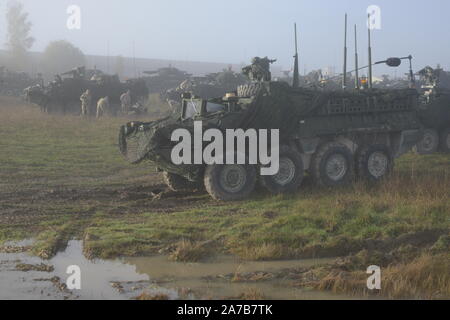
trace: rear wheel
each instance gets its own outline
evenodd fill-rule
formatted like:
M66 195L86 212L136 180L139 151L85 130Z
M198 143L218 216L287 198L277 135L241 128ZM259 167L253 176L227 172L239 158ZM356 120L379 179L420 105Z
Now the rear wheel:
M197 189L201 188L201 184L200 183L192 182L185 178L181 176L167 172L164 172L163 176L166 184L169 188L171 190L176 192L197 190Z
M433 129L426 129L424 132L424 136L422 140L418 143L417 148L417 152L422 155L432 154L438 151L439 145L439 135L437 131Z
M276 175L270 176L261 176L260 182L262 186L272 193L276 194L287 193L292 193L297 191L303 180L304 176L304 168L303 161L299 153L291 148L283 145L280 149L279 166L279 171Z
M238 201L247 198L254 190L256 183L256 170L254 166L246 165L211 165L206 168L204 180L206 190L215 200L226 201Z
M440 150L445 153L450 153L450 128L449 128L442 130L440 137Z
M391 151L387 146L383 145L370 145L362 148L357 157L357 164L356 168L357 172L359 178L372 182L376 182L381 180L387 176L392 172L394 163Z
M342 144L331 142L322 146L314 157L311 169L312 174L316 183L321 186L331 187L347 185L351 183L354 175L354 171L353 156L350 150Z

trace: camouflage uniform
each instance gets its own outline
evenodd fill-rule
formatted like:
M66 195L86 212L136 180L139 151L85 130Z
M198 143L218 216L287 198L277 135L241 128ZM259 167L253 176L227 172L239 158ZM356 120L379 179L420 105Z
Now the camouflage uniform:
M132 99L131 98L131 93L132 92L128 91L127 92L121 95L120 100L121 102L122 112L127 115L131 108Z
M89 90L88 90L82 94L80 98L81 102L82 102L81 109L81 115L84 116L88 116L90 112L91 109L92 97Z
M106 97L99 99L99 100L97 104L97 119L101 117L109 108L109 98L107 97Z

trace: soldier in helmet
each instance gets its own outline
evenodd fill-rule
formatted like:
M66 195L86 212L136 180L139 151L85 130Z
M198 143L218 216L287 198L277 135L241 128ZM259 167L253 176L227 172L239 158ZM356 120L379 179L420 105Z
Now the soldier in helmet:
M97 104L97 114L96 116L98 120L108 109L109 111L109 97L107 96L103 98L100 98Z
M256 81L271 81L270 63L271 64L277 61L276 60L272 60L267 57L264 58L256 57L252 59L252 63L251 65L246 67L242 70L244 74L248 76L251 80Z
M132 102L131 92L129 89L128 91L121 95L120 99L121 103L122 111L123 114L128 114L130 110Z
M80 99L82 103L81 106L81 113L82 117L86 117L90 115L89 114L91 109L92 100L92 96L89 89L88 89L81 95Z

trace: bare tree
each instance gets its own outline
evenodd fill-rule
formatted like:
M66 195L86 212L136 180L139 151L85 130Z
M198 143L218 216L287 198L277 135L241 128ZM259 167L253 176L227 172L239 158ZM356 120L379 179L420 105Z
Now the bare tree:
M28 50L33 46L35 39L30 34L32 24L28 19L28 13L24 12L23 6L20 2L14 1L10 1L6 12L7 30L7 41L6 45L11 56L10 67L13 69L26 69L28 61Z

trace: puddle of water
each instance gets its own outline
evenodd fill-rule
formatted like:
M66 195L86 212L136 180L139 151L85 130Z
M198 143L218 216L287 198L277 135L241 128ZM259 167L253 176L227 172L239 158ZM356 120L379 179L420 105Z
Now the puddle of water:
M187 298L215 299L237 297L251 289L270 299L285 299L289 300L310 299L348 299L348 297L336 295L330 293L299 289L289 286L287 281L278 279L254 283L235 283L224 280L216 276L233 274L237 272L243 274L250 272L274 272L286 269L309 267L330 262L332 259L256 262L244 262L229 256L222 256L209 263L179 263L170 261L165 256L127 258L118 259L114 261L97 260L93 261L86 259L82 253L82 241L70 241L65 251L58 254L49 261L44 261L36 257L32 257L24 253L4 254L0 253L0 299L55 299L74 298L90 300L105 299L129 299L145 292L166 294L171 299L180 298L179 291L192 292ZM64 283L69 275L66 274L67 266L76 265L81 268L81 290L74 290L72 295L59 291L51 282L35 281L35 279L48 279L58 275ZM27 272L13 271L18 263L35 264L43 263L54 266L54 272L48 273L31 271ZM116 282L120 284L120 289L112 287L111 282ZM181 297L186 299L186 294Z
M286 269L309 267L330 262L334 259L316 259L298 260L253 262L241 261L235 257L225 256L218 257L216 261L205 263L182 263L169 261L167 257L161 256L145 257L127 258L123 259L124 263L135 265L137 272L147 275L153 280L158 281L162 281L162 285L170 287L183 288L189 288L195 293L200 293L202 298L212 299L235 298L251 289L261 294L266 298L271 299L294 300L335 299L349 299L345 296L335 295L327 292L323 292L294 288L288 285L288 281L279 279L253 283L238 283L212 278L205 279L205 277L215 277L221 275L226 275L233 274L237 272L244 274L250 272L274 272Z

